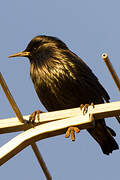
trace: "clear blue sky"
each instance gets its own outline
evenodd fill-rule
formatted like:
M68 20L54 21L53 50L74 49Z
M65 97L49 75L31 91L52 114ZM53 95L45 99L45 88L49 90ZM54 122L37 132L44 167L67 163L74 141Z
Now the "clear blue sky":
M103 0L99 1L93 0L75 0L77 1L63 0L60 1L56 0L49 1L45 0L43 1L37 0L33 1L23 0L19 1L13 0L5 0L1 2L0 9L0 69L23 115L28 114L38 109L44 110L43 106L41 105L33 87L29 74L29 61L25 58L20 58L8 59L8 55L23 50L31 39L35 36L41 34L57 36L67 44L69 48L82 58L92 69L111 96L111 101L119 101L120 95L115 86L111 77L106 68L104 63L101 58L102 52L107 52L119 76L120 76L120 63L119 59L120 45L120 1L116 0L116 1ZM87 132L85 129L78 134L75 143L71 142L70 139L65 139L63 135L40 141L37 143L42 154L52 175L54 180L78 179L87 180L103 180L107 179L112 180L120 180L120 151L115 151L109 156L104 155L98 145ZM44 180L45 178L41 169L31 148L32 147L27 147L1 167L0 168L0 178L5 180L12 179L23 180L27 179L31 180L36 179ZM15 116L0 86L0 118L7 118ZM110 126L117 132L116 140L120 146L120 126L116 120L113 118L107 121ZM2 145L18 134L18 133L0 135L0 145Z

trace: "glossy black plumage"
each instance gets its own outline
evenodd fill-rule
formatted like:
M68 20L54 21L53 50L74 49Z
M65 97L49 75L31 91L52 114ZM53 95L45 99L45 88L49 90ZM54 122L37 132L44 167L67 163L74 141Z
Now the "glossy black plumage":
M29 58L30 62L30 75L34 85L35 89L40 100L48 111L79 107L81 103L82 104L89 104L92 102L95 104L103 103L105 101L109 102L109 95L105 90L91 70L78 56L68 49L65 43L58 39L54 37L48 36L38 36L31 40L24 52L29 52L29 55L24 55ZM96 121L96 125L94 129L88 129L88 131L92 136L100 145L102 149L103 153L108 154L112 152L113 150L118 149L118 145L112 136L115 136L115 132L106 126L104 119L99 119L101 120Z

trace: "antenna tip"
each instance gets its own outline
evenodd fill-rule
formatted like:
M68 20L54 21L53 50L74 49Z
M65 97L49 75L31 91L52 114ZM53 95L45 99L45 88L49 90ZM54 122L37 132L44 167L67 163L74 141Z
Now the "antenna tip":
M107 53L103 53L102 55L102 59L105 60L109 59L108 58L108 57Z

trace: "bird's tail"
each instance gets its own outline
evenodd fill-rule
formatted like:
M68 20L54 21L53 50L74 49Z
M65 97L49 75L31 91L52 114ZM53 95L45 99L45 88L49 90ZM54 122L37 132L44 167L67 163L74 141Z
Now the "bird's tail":
M88 129L88 131L92 136L99 144L100 145L102 150L104 154L109 155L110 152L111 154L113 150L115 150L119 149L118 145L113 136L116 136L116 134L112 129L105 125L105 123L103 119L101 120L96 121L96 123L95 128Z

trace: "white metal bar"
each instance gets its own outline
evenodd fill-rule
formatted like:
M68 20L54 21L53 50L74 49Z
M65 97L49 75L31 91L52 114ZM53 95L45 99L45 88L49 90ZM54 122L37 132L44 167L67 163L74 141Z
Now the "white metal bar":
M54 136L65 133L66 129L69 127L73 126L77 126L81 129L84 129L94 127L94 122L92 118L89 118L89 114L88 113L81 118L81 116L71 117L73 118L68 118L63 120L59 120L39 125L28 130L18 135L11 140L0 148L0 165L4 164L7 161L14 156L19 152L29 145L39 140Z
M82 120L84 118L83 113L80 109L79 107L77 108L70 109L57 111L51 112L41 113L40 116L40 121L36 120L35 119L35 126L41 124L53 121L61 120L65 119L80 116ZM120 114L120 101L116 101L118 102L114 102L108 103L95 105L93 109L92 106L89 106L88 109L88 114L92 114L95 119L95 120L103 118L111 117L116 116ZM11 118L7 119L0 119L0 131L1 135L3 133L15 132L16 131L26 130L34 126L34 125L30 124L26 124L22 123L16 118ZM28 120L29 116L28 114L27 116L23 116L24 119Z

